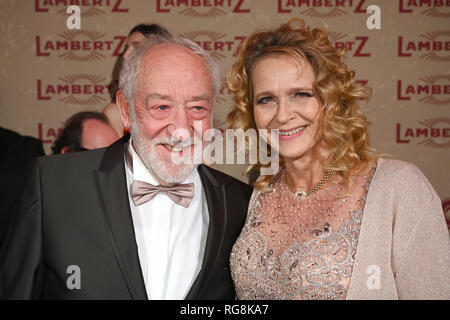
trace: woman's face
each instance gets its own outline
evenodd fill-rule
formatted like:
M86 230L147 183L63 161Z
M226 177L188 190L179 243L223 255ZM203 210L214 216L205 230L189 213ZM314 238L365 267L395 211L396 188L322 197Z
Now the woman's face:
M251 74L253 90L254 119L258 129L279 129L279 149L272 142L272 147L278 150L279 154L285 161L294 160L313 154L318 143L318 132L320 113L322 106L312 87L316 79L312 66L307 61L298 62L287 55L269 55L256 61Z
M125 59L130 56L130 55L132 51L136 45L144 40L145 40L145 36L140 32L136 31L129 36L127 40L127 48L123 55L123 56Z

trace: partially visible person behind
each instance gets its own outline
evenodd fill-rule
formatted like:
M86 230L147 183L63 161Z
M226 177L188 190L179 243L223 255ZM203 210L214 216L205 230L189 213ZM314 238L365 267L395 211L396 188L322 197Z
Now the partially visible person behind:
M36 138L27 136L23 136L13 131L0 127L0 247L9 223L11 214L20 190L25 180L25 169L28 164L33 158L45 155L43 148L42 141Z
M234 95L235 106L228 118L230 126L235 129L278 129L279 144L270 145L280 156L280 171L274 176L260 176L250 202L246 224L233 248L230 261L238 299L450 299L450 241L439 197L425 176L415 165L374 155L369 143L368 122L359 107L360 102L368 99L371 90L354 85L355 74L342 61L343 52L337 51L324 31L318 28L311 30L302 19L295 18L278 28L254 33L248 37L228 78L228 84Z
M156 24L139 24L132 28L128 35L126 48L122 56L118 58L113 72L113 79L116 79L119 73L122 65L123 59L128 58L135 47L144 40L147 36L152 35L156 35L164 37L170 37L170 32L163 27ZM115 90L112 94L112 102L107 105L103 110L103 113L107 116L108 120L121 138L126 132L121 120L119 108L115 102L116 93Z
M120 138L114 129L110 124L107 118L103 113L90 111L76 113L67 120L61 133L52 146L52 150L54 154L60 154L98 149L108 146Z
M132 50L148 36L151 35L157 35L163 37L170 37L170 32L163 27L156 24L138 24L129 32L127 42L127 47L123 55L123 58L126 59L131 55Z

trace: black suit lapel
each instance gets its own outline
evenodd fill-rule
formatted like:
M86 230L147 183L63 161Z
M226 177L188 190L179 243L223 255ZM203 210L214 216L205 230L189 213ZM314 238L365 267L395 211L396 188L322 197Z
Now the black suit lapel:
M221 252L227 221L227 203L225 185L219 182L205 165L199 165L198 170L202 183L206 198L209 214L209 224L202 267L196 279L190 289L185 299L190 300L198 299L206 286L212 274L219 257L217 252Z
M137 248L131 212L129 204L124 163L124 143L130 138L126 136L109 147L106 151L99 169L94 174L97 182L98 190L98 194L104 210L105 218L108 224L109 230L110 241L129 291L133 299L147 299Z

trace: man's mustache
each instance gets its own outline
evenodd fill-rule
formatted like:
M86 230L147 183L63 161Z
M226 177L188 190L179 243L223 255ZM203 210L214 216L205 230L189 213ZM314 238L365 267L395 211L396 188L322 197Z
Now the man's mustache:
M202 144L203 141L201 137L200 137L196 135L194 137L190 137L181 141L180 140L179 138L172 137L158 138L152 139L152 143L153 145L162 144L166 144L170 145L174 147L183 148L187 148L192 146L196 146Z

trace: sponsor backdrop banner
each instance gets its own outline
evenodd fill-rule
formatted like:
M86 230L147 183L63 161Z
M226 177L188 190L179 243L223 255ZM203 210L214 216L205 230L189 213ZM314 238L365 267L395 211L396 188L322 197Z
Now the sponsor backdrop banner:
M111 100L110 95L115 86L113 69L126 44L126 37L130 29L138 23L157 23L165 27L172 33L187 37L198 43L219 62L224 80L246 36L256 29L276 26L294 16L302 16L311 26L330 27L330 37L337 48L348 47L347 62L356 72L358 82L373 87L373 98L362 108L373 124L370 130L373 145L379 153L388 153L399 159L414 163L423 171L439 194L446 214L450 216L450 39L450 0L77 0L0 0L1 63L0 88L0 126L42 139L47 153L65 119L77 112L87 110L101 110ZM217 100L215 123L218 128L225 128L225 120L232 104L231 94L223 87ZM81 8L81 30L69 30L66 25L68 17L66 10L72 4ZM366 11L370 5L378 5L381 28L369 29L367 21L372 15ZM244 165L219 165L220 169L242 180L247 180L241 175Z

